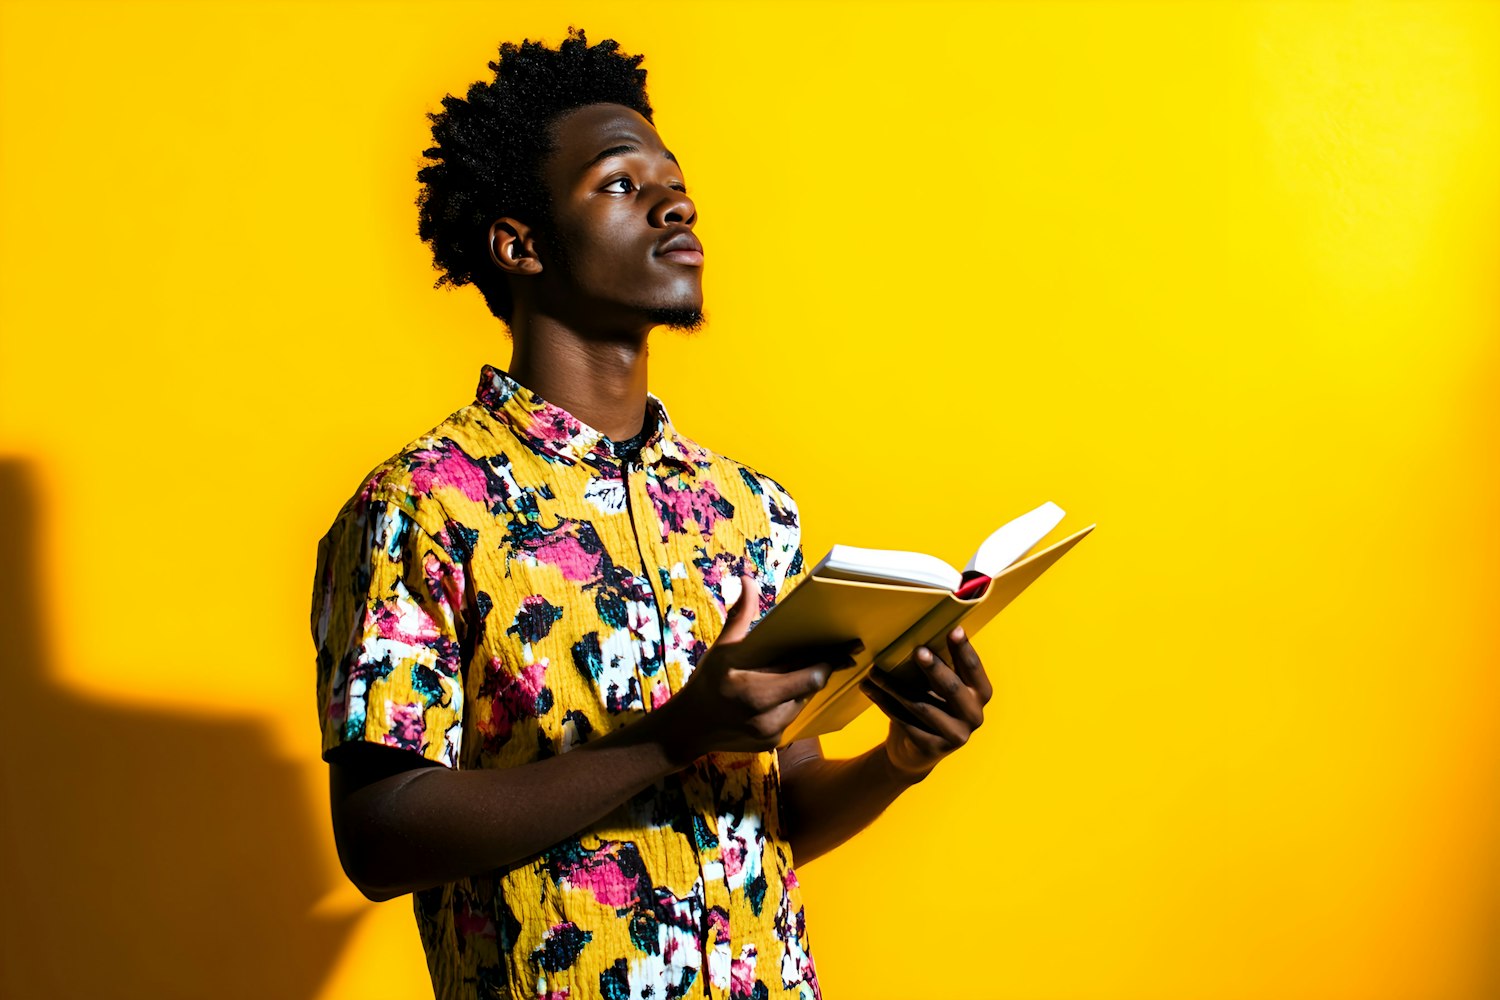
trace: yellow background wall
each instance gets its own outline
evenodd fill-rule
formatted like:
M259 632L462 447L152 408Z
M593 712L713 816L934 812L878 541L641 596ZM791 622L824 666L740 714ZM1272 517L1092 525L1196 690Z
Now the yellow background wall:
M709 329L654 342L652 382L686 432L781 479L801 501L810 557L836 542L925 549L959 560L995 524L1050 498L1097 532L980 639L999 694L977 739L853 844L803 869L814 949L829 1000L935 996L1101 1000L1465 1000L1500 994L1500 681L1500 441L1500 4L821 4L7 3L0 7L0 516L5 521L2 992L6 997L420 997L428 987L407 900L370 905L343 879L332 847L317 742L307 610L315 542L365 469L469 399L481 362L507 363L508 342L473 291L437 293L412 208L429 110L482 75L500 39L561 38L570 21L646 54L659 128L685 164L708 250ZM830 746L854 753L880 736L868 718Z

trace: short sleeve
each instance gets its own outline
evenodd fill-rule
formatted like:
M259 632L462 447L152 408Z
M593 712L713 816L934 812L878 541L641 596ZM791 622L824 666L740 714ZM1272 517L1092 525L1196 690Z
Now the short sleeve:
M400 498L357 500L346 506L319 544L312 602L312 630L317 656L317 693L324 757L342 743L365 741L411 750L432 761L458 767L464 709L463 655L460 631L464 601L463 564L416 523Z

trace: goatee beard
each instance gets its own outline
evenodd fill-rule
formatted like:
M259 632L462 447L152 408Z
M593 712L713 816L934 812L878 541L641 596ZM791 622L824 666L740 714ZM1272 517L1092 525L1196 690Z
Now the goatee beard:
M701 309L690 307L659 307L648 310L648 317L653 323L684 332L696 332L704 326L705 318Z

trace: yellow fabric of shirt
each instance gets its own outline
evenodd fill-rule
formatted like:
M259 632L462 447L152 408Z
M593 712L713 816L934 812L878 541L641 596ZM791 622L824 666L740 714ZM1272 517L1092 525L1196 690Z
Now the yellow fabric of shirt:
M383 743L455 768L508 768L560 754L643 717L677 692L719 633L746 569L762 580L762 616L803 571L796 504L775 480L682 437L655 396L647 400L656 428L633 460L617 455L613 441L486 365L475 400L371 471L319 544L312 613L324 754L351 740ZM726 998L819 997L791 852L777 813L777 755L720 753L656 783L590 828L512 868L415 893L415 911L438 1000L480 997Z

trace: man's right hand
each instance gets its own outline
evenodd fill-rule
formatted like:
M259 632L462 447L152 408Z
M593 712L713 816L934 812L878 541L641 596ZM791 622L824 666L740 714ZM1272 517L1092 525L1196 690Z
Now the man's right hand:
M754 576L741 575L741 594L729 611L721 635L699 661L687 683L654 714L667 731L662 738L684 764L715 751L767 751L781 745L783 733L809 698L822 689L835 669L852 666L854 656L864 645L857 640L804 650L773 662L753 661L739 649L759 609L760 586Z

